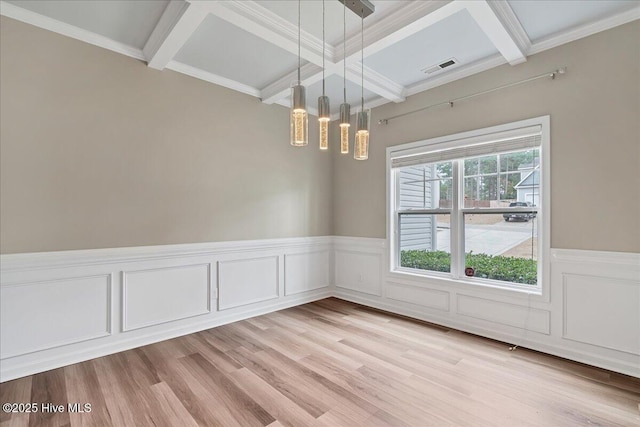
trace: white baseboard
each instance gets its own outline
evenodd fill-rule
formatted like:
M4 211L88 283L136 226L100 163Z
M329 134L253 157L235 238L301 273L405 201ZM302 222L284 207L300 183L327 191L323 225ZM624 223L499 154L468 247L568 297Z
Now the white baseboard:
M313 237L201 244L8 255L1 256L0 285L0 381L5 381L191 333L331 296L329 273L332 269L332 237Z
M341 254L348 254L349 264L336 261L334 296L342 299L513 344L630 375L640 378L640 254L556 249L551 250L551 280L548 297L535 299L519 293L502 290L480 289L471 285L451 283L388 272L384 239L340 238L333 242L337 258ZM369 282L359 280L369 277Z
M522 296L411 277L404 278L387 272L385 239L325 236L321 237L282 239L8 255L1 255L0 284L0 381L5 381L168 339L332 296L350 301L627 374L640 378L640 255L566 250L552 250L550 294L548 299L530 300Z

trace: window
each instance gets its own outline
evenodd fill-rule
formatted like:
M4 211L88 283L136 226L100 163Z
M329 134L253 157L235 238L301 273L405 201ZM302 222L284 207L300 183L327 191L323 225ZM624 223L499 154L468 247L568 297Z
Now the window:
M545 265L548 242L548 172L548 116L500 126L388 148L389 180L389 231L391 271L395 273L417 275L475 285L483 285L542 293L543 274L549 270Z

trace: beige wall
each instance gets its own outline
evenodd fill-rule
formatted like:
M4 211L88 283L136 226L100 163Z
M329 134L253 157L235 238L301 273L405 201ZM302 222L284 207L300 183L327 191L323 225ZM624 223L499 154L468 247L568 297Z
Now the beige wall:
M547 114L551 115L552 247L561 248L640 252L640 22L631 23L530 57L527 63L513 67L507 65L410 97L404 104L389 104L373 110L371 160L359 163L334 151L333 159L313 147L297 150L288 145L288 111L284 107L263 105L256 99L167 70L160 72L148 68L142 62L2 17L0 28L0 251L6 253L338 234L348 236L385 237L385 147ZM567 75L555 81L540 81L490 94L446 108L419 113L379 126L378 119L535 75L567 65Z
M160 72L147 68L145 63L3 17L1 21L0 116L1 166L0 252L7 253L322 235L332 234L331 213L332 162L330 155L311 147L296 149L288 144L288 109L262 104L258 99L167 70Z
M514 67L507 65L413 96L401 104L388 104L375 109L372 114L371 152L369 162L358 162L334 153L334 235L384 238L386 232L385 147L545 115L551 116L551 247L558 248L640 252L640 22L636 21L529 57L527 62ZM392 121L387 125L376 125L379 119L516 81L561 67L568 66L568 73L555 81L541 80L529 84L500 91L456 104L454 108L425 111Z

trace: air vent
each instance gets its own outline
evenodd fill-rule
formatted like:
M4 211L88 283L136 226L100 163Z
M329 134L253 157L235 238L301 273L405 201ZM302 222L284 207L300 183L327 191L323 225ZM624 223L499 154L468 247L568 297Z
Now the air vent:
M436 65L431 66L423 68L421 71L427 74L432 74L442 70L448 67L450 67L458 64L458 62L455 58L451 58L449 59L444 61Z

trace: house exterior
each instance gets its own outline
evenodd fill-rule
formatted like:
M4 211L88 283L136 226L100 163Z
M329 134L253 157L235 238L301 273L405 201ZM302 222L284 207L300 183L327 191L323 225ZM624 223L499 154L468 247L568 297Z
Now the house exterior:
M539 168L536 168L525 175L518 184L513 187L517 190L517 202L528 202L535 206L539 205L540 190L539 187L540 181Z

